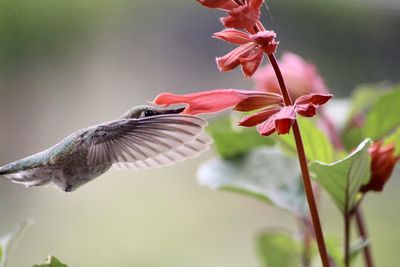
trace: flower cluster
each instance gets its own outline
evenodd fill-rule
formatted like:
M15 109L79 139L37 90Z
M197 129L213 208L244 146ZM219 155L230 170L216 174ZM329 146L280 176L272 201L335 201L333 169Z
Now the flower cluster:
M333 96L329 94L309 94L298 98L293 105L285 106L282 96L274 93L231 89L218 89L216 90L206 91L192 94L182 95L178 95L170 93L162 93L155 98L154 104L165 106L176 104L185 104L186 107L183 113L192 115L204 113L212 113L231 108L238 111L247 112L262 109L252 115L244 117L238 124L245 127L250 127L257 126L257 130L261 135L268 136L275 132L279 134L288 134L291 128L296 119L297 114L302 116L309 117L315 116L317 107L327 102Z
M227 29L214 33L214 37L239 46L227 54L216 59L217 65L220 71L231 71L240 65L246 78L251 77L259 67L263 59L264 53L269 54L275 53L278 43L275 39L276 35L274 31L266 31L260 20L260 8L264 1L260 0L198 0L199 3L208 8L217 8L227 12L226 16L221 18L221 22Z

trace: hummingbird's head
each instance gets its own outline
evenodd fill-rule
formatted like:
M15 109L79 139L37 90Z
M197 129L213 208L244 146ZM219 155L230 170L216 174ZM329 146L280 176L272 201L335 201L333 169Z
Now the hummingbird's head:
M127 112L121 118L128 119L150 117L159 115L172 114L178 114L182 112L185 108L184 107L178 108L163 108L151 106L138 106L133 108Z

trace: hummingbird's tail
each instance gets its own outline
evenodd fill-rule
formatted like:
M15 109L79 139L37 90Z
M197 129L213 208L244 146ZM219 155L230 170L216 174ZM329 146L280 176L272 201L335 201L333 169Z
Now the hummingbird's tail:
M4 178L13 182L16 183L25 185L27 187L32 187L45 185L51 182L51 173L46 172L45 168L40 167L24 170L15 171L7 165L4 166L0 168L0 177Z

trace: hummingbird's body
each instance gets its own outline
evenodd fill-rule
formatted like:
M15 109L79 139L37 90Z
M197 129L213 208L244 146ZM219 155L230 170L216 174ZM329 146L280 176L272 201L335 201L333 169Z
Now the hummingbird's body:
M102 174L115 165L132 169L157 167L165 165L194 156L207 149L210 142L208 138L203 132L206 122L198 117L176 114L183 110L162 110L151 107L141 106L130 110L119 120L104 123L76 131L51 148L25 158L6 165L0 168L0 175L15 182L31 187L53 183L62 190L67 192L72 191Z

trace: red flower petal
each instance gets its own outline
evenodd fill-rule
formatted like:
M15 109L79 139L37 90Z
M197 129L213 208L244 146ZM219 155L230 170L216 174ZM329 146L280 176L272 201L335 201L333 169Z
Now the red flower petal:
M261 31L254 34L250 37L256 42L261 45L265 45L271 43L276 37L276 33L273 31Z
M249 32L251 33L255 33L253 28L255 24L259 21L260 14L260 10L251 8L248 4L231 9L228 13L228 16L221 18L221 21L225 27L230 28L238 28L245 29Z
M270 117L276 113L280 110L280 107L271 107L266 109L265 109L252 115L247 116L240 120L239 123L240 126L248 127L252 127L264 122L265 121Z
M275 124L274 120L270 118L268 119L264 122L258 125L257 124L257 129L260 134L264 136L268 136L275 132L276 131Z
M296 108L296 112L300 115L306 117L312 117L316 115L316 112L317 106L311 103L307 104L297 105Z
M235 44L239 44L240 45L245 44L251 42L253 42L253 40L250 35L244 32L234 29L225 29L225 30L215 33L214 33L213 37L216 38L221 39L228 42Z
M295 121L296 115L293 106L287 106L283 107L276 113L270 117L263 123L258 125L257 129L261 135L267 136L277 131L279 135L280 134L285 134L289 133L291 127Z
M263 99L264 103L270 102L274 104L282 103L282 99L275 94L267 93L263 93L256 91L252 91L229 89L218 89L216 90L206 91L197 93L182 95L178 95L170 93L163 93L157 96L153 102L158 105L167 106L175 104L187 104L187 106L183 113L190 114L211 113L216 112L236 106L239 110L248 111L258 108L260 104L260 96L266 95ZM252 97L255 101L254 106L251 105L251 101ZM267 101L266 97L272 98ZM244 104L240 103L244 100Z
M252 91L251 95L248 94L246 98L244 99L233 108L236 110L245 112L254 110L273 105L282 105L283 103L283 99L281 95L270 93Z
M316 115L316 110L318 106L324 104L331 99L333 95L329 94L308 94L306 95L300 96L295 102L296 112L300 115L307 117L311 117L315 115Z
M263 59L263 51L260 49L256 49L256 50L252 52L253 53L244 58L240 58L240 63L242 67L242 70L244 74L245 78L249 78L253 75L260 65Z
M238 66L240 65L240 58L248 56L257 45L258 44L252 43L248 43L238 47L227 54L221 57L217 57L216 60L218 68L221 71L228 71L232 70Z
M282 108L281 109L281 110L272 117L275 121L276 131L277 129L278 134L288 134L294 122L295 122L296 116L293 106L286 106Z
M206 7L211 8L217 8L225 10L230 10L236 7L237 7L237 5L234 1L230 0L197 0L200 4Z
M332 94L306 94L308 95L303 95L298 98L295 102L295 104L299 105L300 104L306 104L311 103L316 105L320 105L324 104L330 100L333 96Z

